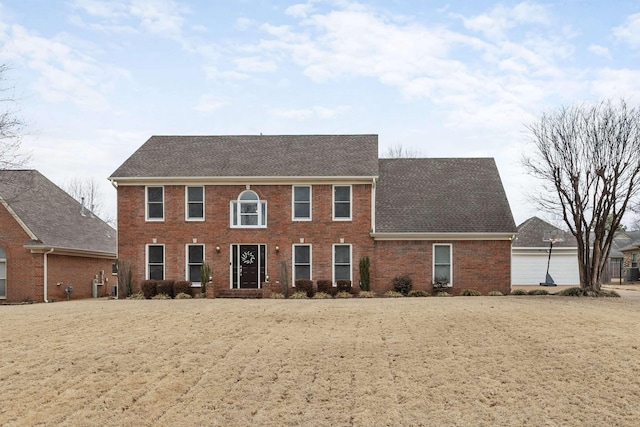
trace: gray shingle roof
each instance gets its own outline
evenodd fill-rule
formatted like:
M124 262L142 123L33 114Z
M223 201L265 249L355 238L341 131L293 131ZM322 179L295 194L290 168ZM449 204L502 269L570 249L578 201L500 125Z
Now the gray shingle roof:
M418 232L429 233L515 233L516 227L494 159L489 158L430 158L426 159L379 159L380 172L376 195L376 232L404 233Z
M377 135L260 135L256 136L152 136L113 173L111 178L162 177L327 177L343 176L347 177L370 177L378 175L378 152Z
M2 170L0 174L0 196L4 200L20 219L37 238L35 242L22 242L26 244L93 252L102 252L116 256L116 231L110 226L97 217L90 215L89 209L85 209L85 216L81 216L81 204L37 171L33 170Z
M562 231L563 235L564 241L554 243L554 247L577 247L577 242L574 236L569 232L563 230L535 216L528 219L518 226L518 233L513 243L512 247L545 247L549 246L549 242L543 242L543 238L544 232L552 230L557 231Z

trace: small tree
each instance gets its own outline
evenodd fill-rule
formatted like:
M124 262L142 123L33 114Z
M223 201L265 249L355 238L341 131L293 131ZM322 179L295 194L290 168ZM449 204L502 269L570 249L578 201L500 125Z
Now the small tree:
M360 283L360 287L362 291L370 291L370 261L368 255L360 259L359 263Z
M118 283L123 294L125 298L131 296L133 292L132 289L132 279L131 262L127 260L117 260L117 275Z
M607 101L591 106L564 107L554 112L543 114L539 120L528 126L534 150L523 158L523 164L528 173L542 182L544 187L542 192L533 198L540 208L551 213L560 212L571 233L577 238L580 284L585 291L599 292L601 287L601 277L604 271L614 235L619 228L624 214L640 191L640 108L630 108L623 99L617 104Z
M201 281L201 293L205 295L206 295L207 285L207 284L211 279L212 270L210 264L206 263L202 264L200 277Z

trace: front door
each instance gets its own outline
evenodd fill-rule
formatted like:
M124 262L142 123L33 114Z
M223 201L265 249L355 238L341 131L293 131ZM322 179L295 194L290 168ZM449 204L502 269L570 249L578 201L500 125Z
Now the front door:
M239 262L240 288L259 288L259 283L258 279L259 275L259 260L258 245L239 245Z

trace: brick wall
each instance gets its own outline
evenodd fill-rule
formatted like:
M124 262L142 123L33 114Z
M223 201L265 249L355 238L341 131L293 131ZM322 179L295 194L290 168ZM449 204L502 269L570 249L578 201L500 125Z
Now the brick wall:
M112 269L112 265L116 260L85 257L65 256L57 255L54 253L47 255L48 271L48 299L58 301L67 300L67 295L63 290L69 285L73 286L73 291L69 295L69 299L75 299L92 298L93 292L93 279L96 274L100 280L100 270L104 271L104 277L108 280L102 285L97 287L98 297L110 296L111 292L111 285L117 285L117 281L116 277L111 275ZM39 254L40 258L44 255Z

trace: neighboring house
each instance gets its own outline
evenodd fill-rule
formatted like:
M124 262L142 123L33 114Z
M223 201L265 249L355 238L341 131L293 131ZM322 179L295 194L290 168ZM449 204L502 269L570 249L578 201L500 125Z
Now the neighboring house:
M576 238L570 233L564 231L537 217L532 217L518 226L518 233L513 242L511 266L512 274L512 289L535 286L537 287L546 282L547 266L554 283L558 286L580 286L580 281ZM555 232L563 236L563 241L554 242L549 259L550 242L543 240L543 235L550 232Z
M614 277L622 277L627 282L635 282L640 281L639 265L640 253L640 231L624 231L616 233L613 243L610 258L617 256L620 263L611 269L618 268L618 276L612 275Z
M204 262L212 265L212 285L229 289L262 288L268 281L271 287L295 283L295 279L332 280L346 279L359 284L359 259L369 256L372 289L379 293L391 289L394 276L409 274L415 289L431 289L434 276L449 282L451 294L466 289L510 291L510 243L516 229L494 159L378 159L377 135L309 135L261 136L153 136L114 172L110 178L118 192L118 259L131 261L134 289L145 279L190 280L196 288L200 285L200 269Z
M94 215L69 195L35 170L5 170L0 172L0 269L0 302L54 301L110 295L112 285L116 285L115 276L110 283L112 267L116 257L116 231ZM69 293L64 290L70 286L73 290Z

